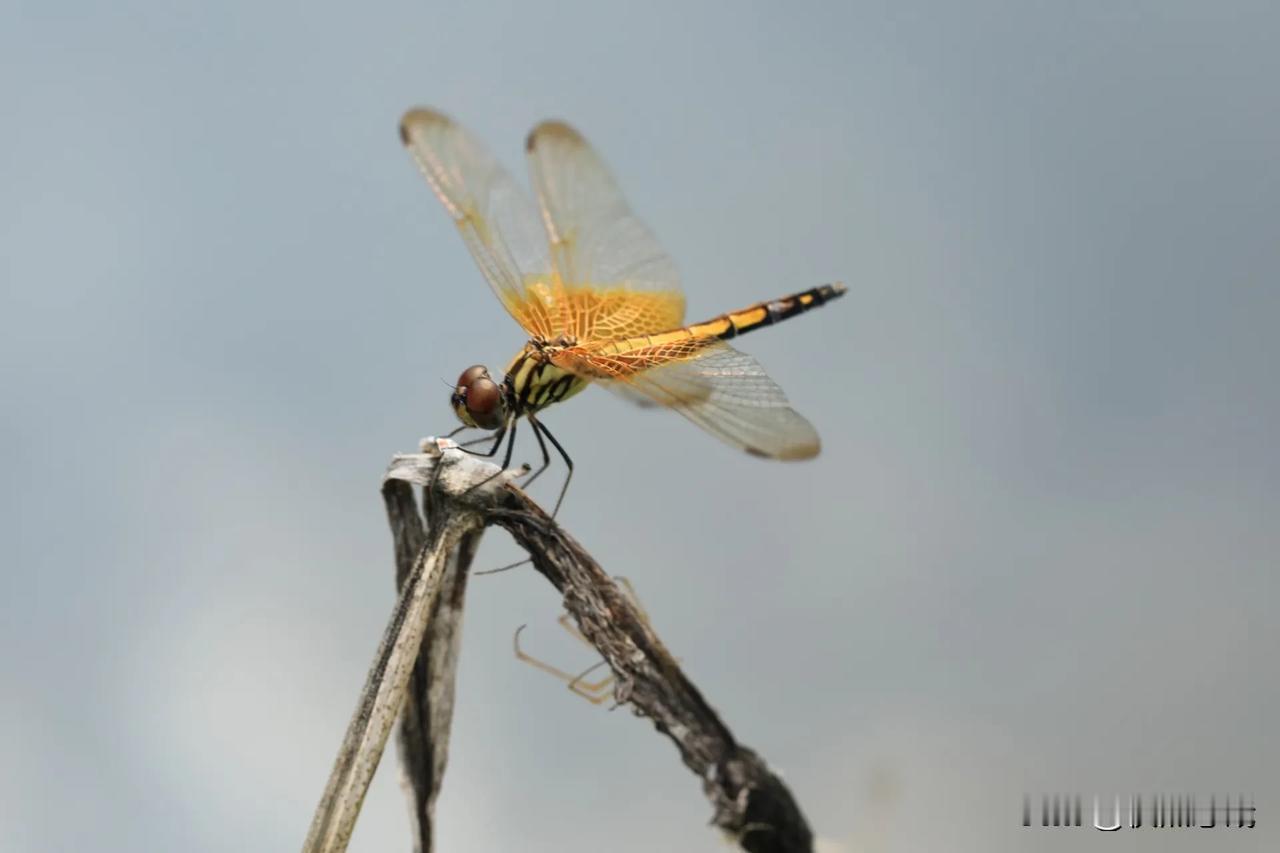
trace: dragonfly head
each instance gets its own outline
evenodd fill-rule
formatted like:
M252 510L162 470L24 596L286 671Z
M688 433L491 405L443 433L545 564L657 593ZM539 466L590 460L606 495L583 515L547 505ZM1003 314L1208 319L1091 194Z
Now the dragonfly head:
M506 418L506 400L501 386L493 380L487 369L481 365L473 365L461 374L452 393L450 402L454 411L464 425L492 430L501 427Z

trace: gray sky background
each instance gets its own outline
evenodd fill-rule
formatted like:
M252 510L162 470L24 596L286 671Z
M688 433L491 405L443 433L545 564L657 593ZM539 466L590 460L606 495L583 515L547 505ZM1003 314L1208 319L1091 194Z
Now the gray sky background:
M545 416L579 465L562 520L611 572L631 577L661 634L736 732L783 773L832 851L1263 850L1280 843L1277 557L1280 273L1280 11L1269 3L685 5L134 3L10 2L0 32L0 459L7 474L0 492L0 844L6 851L287 850L299 847L392 602L392 557L377 485L389 456L453 425L442 383L477 361L499 370L522 342L395 138L399 114L417 102L452 112L523 177L522 136L540 118L565 117L589 135L682 270L693 319L836 279L851 287L844 301L740 342L768 367L825 438L816 464L771 465L728 450L672 414L639 411L594 390ZM510 656L511 631L524 622L531 647L571 669L593 658L556 629L557 597L529 572L477 579L469 597L451 765L439 807L441 851L719 851L699 787L648 724L591 706ZM1019 827L1022 790L1255 792L1260 826L1250 833L1056 832ZM353 850L407 850L405 807L387 762L363 813ZM499 565L515 548L497 531L486 537L479 563Z

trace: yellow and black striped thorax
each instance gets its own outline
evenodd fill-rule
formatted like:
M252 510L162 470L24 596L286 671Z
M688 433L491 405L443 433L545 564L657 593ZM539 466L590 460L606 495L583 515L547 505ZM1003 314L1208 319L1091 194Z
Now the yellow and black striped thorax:
M537 343L531 343L524 348L507 367L503 383L509 409L517 417L530 412L537 412L550 405L567 399L586 387L589 381L553 365Z

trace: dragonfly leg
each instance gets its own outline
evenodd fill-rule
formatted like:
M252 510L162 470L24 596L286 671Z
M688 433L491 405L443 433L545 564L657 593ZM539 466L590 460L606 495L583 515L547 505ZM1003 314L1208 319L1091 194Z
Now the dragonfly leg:
M544 427L538 422L531 419L531 423L542 454L542 465L532 473L524 483L523 488L527 489L534 480L549 467L551 460L543 435Z
M495 456L505 436L507 440L507 449L502 466L491 475L469 487L464 493L468 493L486 484L504 473L508 468L513 453L517 422L512 418L509 428L506 424L498 430L494 443L488 452L482 453L475 451L466 451L474 456L481 457L490 457Z
M483 457L490 457L495 455L508 431L508 425L504 424L497 432L457 444L459 448L472 455ZM485 452L467 450L466 448L492 440L493 443L489 450ZM514 434L515 420L510 423L510 430Z
M549 440L565 461L568 471L551 515L553 519L557 515L572 478L574 466L572 460L562 446L546 426L536 419L533 415L529 413L528 418L536 433L543 435Z
M535 479L549 467L551 460L542 433L545 428L530 416L530 421L543 456L543 464L533 472L523 484L523 488L527 488ZM473 572L474 576L490 575L507 571L532 562L531 558L526 558L519 561L488 570ZM511 430L514 435L514 422ZM509 447L508 454L509 460L511 452Z
M472 574L475 576L494 574L507 571L528 563L532 562L530 558L525 559L493 569L474 572ZM514 447L514 440L516 429L516 421L512 418L510 428L510 437L507 450L502 467L499 473L507 469L510 463ZM478 455L486 455L490 456L495 455L497 448L496 442L494 446L488 454L475 454ZM475 488L488 482L497 474L495 474L472 487ZM539 445L543 444L541 436L537 434L537 430L535 428L535 435L538 435ZM544 446L543 452L545 458L547 455ZM532 478L524 484L526 485L531 482ZM507 430L505 426L501 430L503 431ZM526 474L528 468L526 463ZM544 463L543 468L547 465Z
M514 448L514 443L517 425L516 419L512 419L510 429L510 436L508 442L507 449L501 469L505 470L509 467ZM496 451L496 443L495 448Z
M458 448L471 455L479 457L490 457L495 455L508 431L507 425L505 424L494 433L458 444ZM435 491L442 469L442 465L435 465L427 491L429 495ZM490 440L493 439L493 444L488 452L468 451L467 446ZM469 427L464 424L451 432L445 437L450 437ZM492 475L480 483L473 485L469 491L493 479ZM511 424L511 438L514 439L514 420ZM511 453L509 448L508 457Z

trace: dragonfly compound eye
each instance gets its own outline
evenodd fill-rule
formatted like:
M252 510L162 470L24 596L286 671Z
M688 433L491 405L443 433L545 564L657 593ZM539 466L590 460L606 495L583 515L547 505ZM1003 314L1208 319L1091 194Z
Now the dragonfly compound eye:
M478 427L485 429L498 429L504 420L504 410L502 392L498 385L486 375L473 379L466 391L464 401L467 412Z
M456 384L459 390L469 388L476 379L483 377L488 379L489 375L487 369L482 365L473 365L465 370L460 376Z

